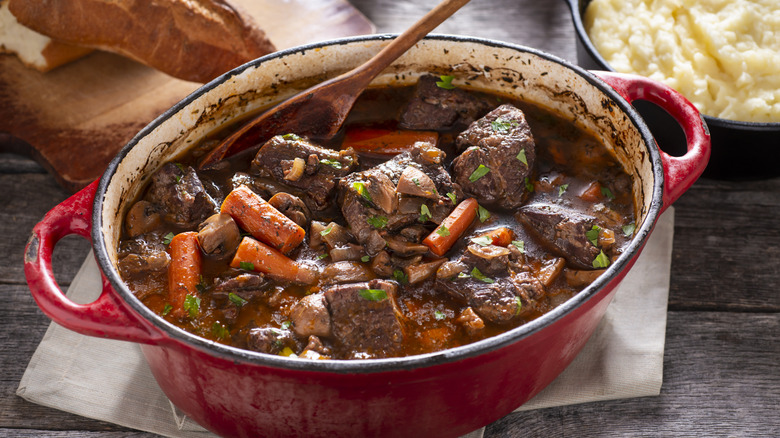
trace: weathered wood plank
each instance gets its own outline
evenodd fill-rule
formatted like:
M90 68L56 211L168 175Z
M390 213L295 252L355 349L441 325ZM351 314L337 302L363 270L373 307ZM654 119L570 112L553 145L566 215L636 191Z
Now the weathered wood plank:
M676 202L674 249L671 274L670 309L695 309L699 310L730 309L745 311L780 311L780 250L780 178L770 180L747 182L727 182L702 179Z
M664 367L664 381L660 396L579 405L528 412L514 413L488 427L486 437L566 436L589 437L727 436L750 437L776 437L780 432L780 417L776 414L780 403L780 337L774 335L780 332L780 314L669 312Z
M24 174L0 174L0 236L0 276L0 283L24 283L23 263L24 249L32 229L44 216L52 208L67 198L69 194L59 186L51 175L44 173L28 173ZM52 262L55 278L63 285L69 284L88 251L89 243L80 237L70 236L63 239L55 249Z

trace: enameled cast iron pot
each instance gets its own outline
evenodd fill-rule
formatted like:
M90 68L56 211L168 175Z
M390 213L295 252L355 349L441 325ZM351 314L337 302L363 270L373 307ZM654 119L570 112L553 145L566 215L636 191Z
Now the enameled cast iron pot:
M738 121L703 115L712 137L712 155L703 176L710 178L736 180L759 179L780 176L780 123L762 123ZM681 130L677 129L674 119L661 108L651 103L638 101L634 105L653 133L658 143L670 154L680 154L686 152L686 140ZM586 32L583 20L587 6L593 0L566 0L571 11L572 19L577 36L577 59L580 66L590 69L615 71L599 53Z
M145 307L123 283L116 269L116 247L125 210L150 176L164 162L178 157L201 137L242 114L360 64L385 46L390 35L346 39L282 51L249 63L205 85L142 130L111 163L102 178L53 209L34 229L25 252L25 271L32 294L43 311L62 326L86 335L138 342L160 387L176 406L204 427L223 436L455 436L479 428L511 412L547 386L577 355L601 319L617 285L632 266L660 214L700 176L709 158L709 135L695 107L669 88L642 78L587 71L536 50L488 40L447 36L427 37L378 77L375 84L413 84L421 73L454 74L456 84L494 90L547 106L597 132L631 175L638 206L636 237L600 278L569 301L538 319L498 336L469 345L435 353L402 358L346 361L310 361L245 351L207 341L171 325ZM51 267L52 246L67 233L90 238L103 278L103 293L91 304L81 305L69 301L55 283ZM673 158L658 150L649 131L629 102L638 98L653 100L675 116L688 136L688 153Z

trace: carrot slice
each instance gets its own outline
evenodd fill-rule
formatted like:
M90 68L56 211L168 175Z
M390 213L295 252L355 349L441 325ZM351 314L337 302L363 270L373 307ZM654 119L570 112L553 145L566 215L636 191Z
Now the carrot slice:
M168 297L171 308L171 315L178 319L187 316L197 315L197 307L187 306L191 308L185 310L185 304L188 294L196 303L199 297L197 286L200 282L201 270L201 255L196 232L184 232L174 236L170 241L169 250L171 259L168 270Z
M582 200L590 202L597 202L601 200L603 196L601 192L601 184L597 181L593 181L579 196Z
M316 271L309 267L298 263L287 257L273 248L248 236L243 238L230 264L231 267L257 271L264 273L275 279L285 281L291 281L304 284L312 284L316 278Z
M493 245L505 247L509 245L512 242L514 234L510 228L504 227L500 227L495 229L490 230L480 235L479 237L487 237L491 239Z
M347 130L341 148L344 149L351 147L358 152L379 154L386 155L395 155L408 150L417 142L426 142L436 145L438 141L438 132L432 131L394 130L370 128L354 128Z
M225 199L221 207L221 211L230 214L240 227L250 233L253 237L266 243L285 254L298 246L303 240L306 232L296 223L283 214L246 186L242 185L232 191Z
M443 256L464 233L471 224L477 215L478 203L476 199L472 198L468 198L457 205L456 207L433 232L424 239L422 243L429 247L432 252L439 256Z

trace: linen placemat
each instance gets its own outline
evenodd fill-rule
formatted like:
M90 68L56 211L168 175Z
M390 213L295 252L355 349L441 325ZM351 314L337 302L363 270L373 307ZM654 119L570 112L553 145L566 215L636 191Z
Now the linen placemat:
M658 395L661 387L674 219L673 209L669 208L660 218L639 259L620 285L602 321L577 358L556 380L533 399L518 409L520 411L603 400ZM16 393L31 402L87 417L170 437L214 437L211 433L202 428L175 408L158 387L137 344L80 335L52 322L29 363ZM73 300L80 303L89 303L99 295L101 287L98 267L90 253L66 293ZM482 437L484 428L468 434L469 438Z

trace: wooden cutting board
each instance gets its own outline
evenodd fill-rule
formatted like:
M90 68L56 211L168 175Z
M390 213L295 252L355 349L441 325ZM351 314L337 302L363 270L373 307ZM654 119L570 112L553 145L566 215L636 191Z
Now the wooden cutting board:
M32 157L49 170L66 189L76 191L100 176L111 159L136 133L160 114L201 85L176 79L133 61L106 52L94 52L87 57L44 74L23 66L15 56L0 54L0 152L18 153ZM278 49L334 38L374 33L376 27L346 0L234 0L252 14Z

